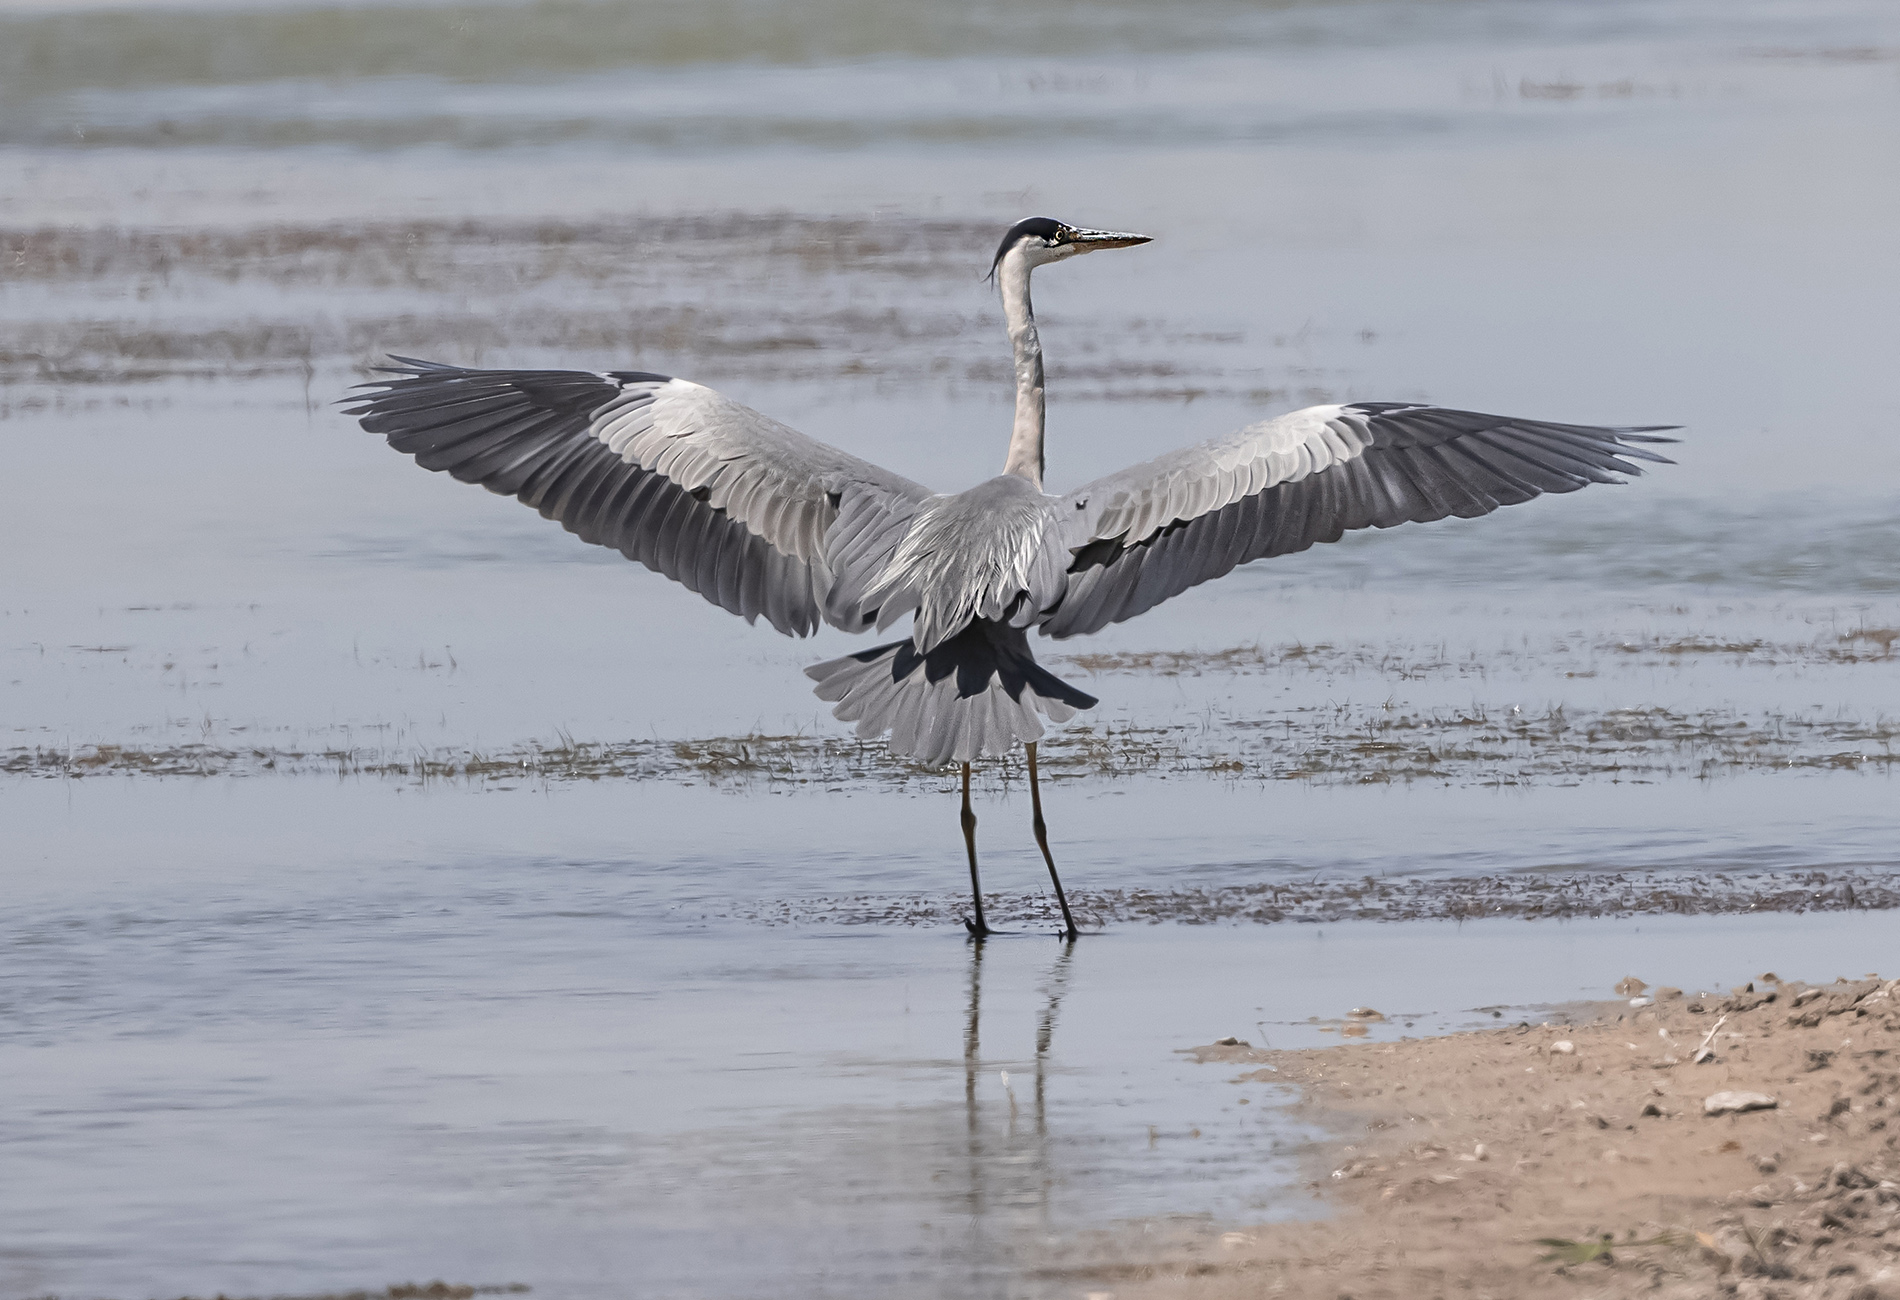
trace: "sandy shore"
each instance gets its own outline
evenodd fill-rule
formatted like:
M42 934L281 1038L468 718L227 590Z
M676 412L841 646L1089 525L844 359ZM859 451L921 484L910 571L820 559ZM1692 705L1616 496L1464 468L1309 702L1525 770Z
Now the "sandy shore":
M1163 1261L1073 1270L1083 1293L1130 1297L1509 1297L1555 1295L1881 1300L1900 1296L1900 1135L1900 981L1863 980L1811 987L1766 976L1723 997L1651 989L1652 1002L1593 1004L1555 1024L1522 1024L1434 1039L1285 1053L1231 1045L1200 1049L1203 1060L1235 1066L1234 1084L1286 1083L1302 1090L1297 1113L1339 1135L1317 1151L1311 1186L1336 1212L1324 1221L1273 1224L1185 1244ZM1754 1094L1761 1109L1715 1114L1722 1093Z

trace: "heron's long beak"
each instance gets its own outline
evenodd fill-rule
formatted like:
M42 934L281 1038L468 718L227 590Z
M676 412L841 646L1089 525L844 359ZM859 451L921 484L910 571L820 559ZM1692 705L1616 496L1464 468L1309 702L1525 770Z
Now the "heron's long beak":
M1074 230L1069 242L1077 246L1083 252L1130 247L1151 242L1152 237L1138 234L1093 230Z

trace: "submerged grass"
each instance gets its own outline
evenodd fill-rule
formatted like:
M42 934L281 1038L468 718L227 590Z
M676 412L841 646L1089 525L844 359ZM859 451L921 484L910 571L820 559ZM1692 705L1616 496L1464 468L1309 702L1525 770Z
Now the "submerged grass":
M1042 770L1054 780L1104 780L1157 774L1334 785L1420 782L1486 786L1714 777L1748 771L1892 771L1900 761L1900 722L1819 711L1677 711L1660 707L1542 712L1479 706L1422 710L1328 704L1169 726L1073 725L1042 742ZM0 751L0 774L33 778L262 776L300 774L421 783L455 781L492 785L630 780L876 787L935 785L944 772L890 755L882 744L845 737L762 733L710 739L527 743L490 750L222 746L206 743L150 747L104 743L72 748L33 746ZM985 766L1006 783L1020 777L1020 761L1012 756Z
M426 1283L405 1283L393 1284L379 1290L359 1290L298 1295L271 1296L267 1300L473 1300L477 1295L515 1295L528 1293L533 1289L525 1284L480 1285L454 1284L436 1280ZM241 1300L219 1293L217 1300ZM178 1300L197 1300L197 1297L184 1296ZM263 1298L244 1298L244 1300L263 1300ZM53 1296L43 1300L56 1300Z
M1521 873L1454 877L1283 878L1228 886L1070 891L1069 898L1078 920L1090 927L1112 924L1325 923L1356 921L1615 918L1628 916L1879 910L1900 907L1900 887L1891 871L1872 868L1829 871ZM736 919L777 924L873 924L956 925L966 905L959 895L849 895L738 903L726 913ZM993 922L1013 924L1057 924L1060 915L1053 897L1045 892L985 893L985 908Z
M1876 627L1823 635L1804 641L1739 640L1704 637L1621 639L1563 638L1549 644L1506 646L1483 652L1470 648L1454 655L1447 646L1375 644L1294 643L1274 646L1246 645L1210 651L1152 651L1083 653L1054 659L1091 674L1184 677L1222 674L1249 675L1295 671L1326 675L1372 674L1403 681L1449 678L1481 678L1519 671L1561 671L1572 677L1595 676L1600 667L1625 667L1633 663L1671 664L1700 657L1725 660L1737 666L1792 667L1900 663L1894 648L1900 629Z
M292 377L336 385L343 370L378 365L390 350L473 364L548 364L688 370L705 378L872 383L1008 390L1007 353L997 349L1001 326L980 279L995 244L994 222L723 213L618 221L412 221L204 230L89 228L0 229L7 290L23 302L0 322L0 378L31 388ZM1091 351L1051 367L1067 399L1184 402L1211 395L1277 402L1286 389L1267 382L1246 336L1144 318L1090 320ZM19 394L0 402L0 415L33 409Z

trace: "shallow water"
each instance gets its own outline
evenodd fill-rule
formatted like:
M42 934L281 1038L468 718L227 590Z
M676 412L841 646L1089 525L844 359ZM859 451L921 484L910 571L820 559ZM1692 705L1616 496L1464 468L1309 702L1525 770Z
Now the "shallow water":
M1356 1003L1396 1014L1374 1040L1602 994L1625 972L1686 987L1879 970L1892 918L1854 903L1892 890L1900 691L1900 454L1884 419L1896 333L1900 19L1880 4L1158 3L1088 0L1052 7L766 3L139 7L0 3L0 437L15 490L0 517L0 1071L0 1295L302 1294L439 1275L560 1295L1074 1295L1061 1268L1098 1242L1315 1210L1277 1097L1177 1053L1223 1034L1305 1045ZM1009 413L1001 321L981 277L1001 226L1031 210L1158 235L1140 251L1048 271L1036 290L1049 358L1053 489L1310 401L1411 398L1560 419L1689 425L1675 459L1635 483L1258 564L1108 634L1039 651L1105 703L1048 744L1051 834L1079 904L1110 924L1071 950L1057 945L1018 768L982 773L986 881L1020 936L972 950L957 932L963 872L950 783L859 751L798 671L848 641L776 639L502 501L407 467L329 405L387 350L482 364L646 367L686 374L927 483L953 488L995 472ZM1409 900L1395 915L1475 915L1548 885L1582 921L1336 921L1367 877ZM1617 915L1774 898L1774 916Z
M1709 783L1523 792L1409 787L1247 789L1155 780L1051 791L1056 844L1085 918L1107 888L1183 890L1187 924L1118 920L1070 948L1055 940L1019 788L981 803L988 886L1012 935L974 949L957 931L950 794L763 792L666 783L412 788L373 781L40 780L11 789L0 1035L9 1080L0 1211L16 1245L0 1265L7 1295L287 1294L427 1277L532 1285L538 1295L1075 1295L1064 1268L1161 1239L1317 1210L1301 1173L1309 1133L1282 1113L1280 1092L1179 1054L1228 1034L1279 1047L1325 1043L1348 1007L1373 1005L1392 1017L1368 1039L1551 1015L1548 1004L1601 996L1623 975L1720 990L1772 969L1823 978L1882 969L1892 953L1892 913L1841 909L1841 881L1891 876L1895 813L1857 777L1756 777ZM1810 895L1793 913L1583 919L1222 924L1221 888L1358 876L1597 874L1627 895L1623 873L1675 875L1677 894L1793 868Z
M1368 1039L1548 1015L1539 1005L1597 995L1628 971L1687 988L1727 988L1773 965L1822 977L1874 969L1891 954L1889 913L1603 921L1121 927L1071 946L1029 932L974 948L952 930L718 921L691 900L740 872L762 889L815 862L776 862L756 846L799 833L805 803L670 790L618 801L644 842L597 857L559 855L490 794L408 796L336 786L317 800L323 820L357 832L331 849L274 798L247 835L204 800L252 801L203 782L188 786L193 816L223 828L188 852L149 815L159 801L137 783L75 792L93 829L115 820L156 842L150 856L76 834L57 868L12 877L0 971L10 1099L0 1131L9 1169L0 1204L15 1243L0 1272L9 1293L167 1294L189 1287L264 1294L437 1274L483 1282L527 1281L546 1296L783 1294L1072 1295L1069 1284L1034 1270L1078 1257L1077 1234L1122 1220L1172 1231L1316 1211L1298 1172L1304 1130L1281 1114L1275 1088L1231 1085L1233 1066L1195 1065L1179 1053L1227 1034L1278 1047L1322 1044L1352 1005L1388 1013ZM553 822L584 814L564 793L548 800ZM925 863L880 878L927 879Z

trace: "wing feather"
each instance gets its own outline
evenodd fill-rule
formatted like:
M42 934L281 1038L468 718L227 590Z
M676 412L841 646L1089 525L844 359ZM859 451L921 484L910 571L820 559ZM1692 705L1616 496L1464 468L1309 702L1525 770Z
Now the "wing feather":
M1065 594L1041 630L1057 638L1087 633L1140 614L1174 595L1253 560L1301 551L1354 530L1479 515L1547 493L1565 492L1643 472L1636 461L1671 463L1639 444L1669 442L1661 427L1599 427L1519 420L1467 411L1397 403L1357 403L1307 408L1168 455L1089 484L1064 499L1072 562Z
M886 510L908 510L929 494L922 486L805 436L703 386L648 372L476 370L398 357L347 412L422 466L518 499L587 541L613 548L749 620L762 616L783 633L807 635L826 619L832 573L826 558L830 529L845 501L870 521ZM828 620L855 632L868 622L854 607Z
M1520 504L1533 498L1537 494L1531 486L1517 479L1489 457L1482 454L1485 450L1482 446L1448 442L1433 449L1455 473L1462 473L1480 491L1499 505Z

